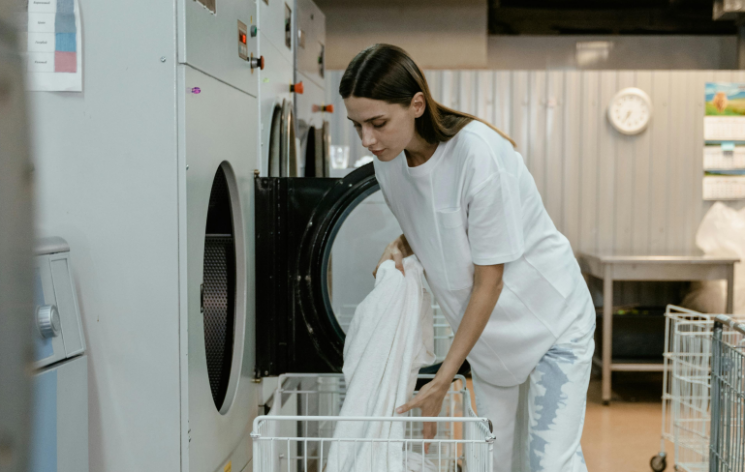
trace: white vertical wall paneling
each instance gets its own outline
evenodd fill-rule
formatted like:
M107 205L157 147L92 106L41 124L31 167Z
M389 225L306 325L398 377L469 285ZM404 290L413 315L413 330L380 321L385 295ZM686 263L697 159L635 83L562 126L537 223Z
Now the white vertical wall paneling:
M696 112L695 116L703 117L705 113L705 106L703 90L706 82L714 80L714 71L694 71L690 73L694 78L693 82ZM703 194L702 169L702 158L700 154L692 156L695 167L691 171L691 177L693 184L691 191L693 201L698 201L697 197ZM704 132L703 125L703 119L698 120L692 120L694 140L696 144L699 148L703 148L704 144L703 136ZM697 227L709 205L706 201L695 206L695 210L693 214L693 226ZM690 233L691 241L691 245L695 245L695 230Z
M614 244L614 216L616 212L615 189L615 175L617 132L610 124L607 118L607 105L615 94L617 90L617 72L613 71L600 71L599 105L596 111L596 119L599 123L598 136L599 140L598 163L598 192L597 223L598 229L597 250L604 253L613 252Z
M688 180L684 172L683 165L686 161L683 145L684 135L686 131L685 126L686 121L690 120L690 116L684 116L685 106L686 101L684 96L688 74L670 81L670 90L668 103L670 118L668 169L668 201L667 226L668 230L666 247L674 252L681 251L683 231L680 230L686 210L683 205L679 205L685 198L681 191Z
M453 91L455 87L453 83L457 79L453 77L458 74L458 71L443 71L441 79L440 96L436 98L442 104L448 107L453 107L455 100L453 96Z
M650 222L650 180L652 154L651 145L651 130L650 129L632 138L634 145L633 156L634 166L633 181L632 210L633 220L631 250L631 254L645 254L649 252ZM637 71L636 76L636 86L652 97L652 73L648 71ZM656 119L656 111L653 110L652 122Z
M512 91L512 97L511 136L517 145L517 149L521 154L527 163L529 163L530 157L530 150L528 136L529 125L527 109L528 107L528 72L522 71L516 71L511 73Z
M513 87L512 80L512 74L508 71L496 71L494 75L495 101L494 107L495 119L493 124L514 139L511 116L511 111L514 109L512 104L515 97L512 92Z
M745 72L732 71L425 71L434 98L447 106L471 113L492 123L514 139L536 181L549 213L557 226L569 239L575 250L641 254L672 254L695 250L695 233L704 213L712 205L701 200L704 94L704 83L708 81L745 82ZM648 130L639 135L628 137L616 132L609 124L606 115L610 99L618 90L628 86L639 87L650 95L655 110ZM350 144L352 162L366 153L344 113L343 103L336 93L342 71L328 71L327 99L339 110L329 117L332 122L332 144Z
M560 99L561 122L563 123L563 150L562 157L564 178L563 183L562 228L562 232L573 244L576 250L580 232L580 181L581 177L580 160L580 155L582 143L582 100L581 77L580 72L570 71L565 74L564 81L564 92Z
M564 138L562 117L564 84L564 73L560 71L552 71L547 74L546 98L544 105L546 112L546 130L545 139L546 143L545 152L546 157L545 164L545 195L544 200L549 214L560 231L564 230L563 214L562 210L563 206L563 142Z
M437 71L428 70L424 72L425 78L428 84L429 90L430 88L430 93L434 96L440 96L439 92L441 72Z
M475 115L493 124L495 123L494 108L494 86L493 81L495 73L491 71L476 71L477 90L474 97L475 103Z
M651 123L652 142L652 165L650 177L651 182L650 217L650 252L655 253L661 253L665 251L667 238L667 208L669 180L668 168L670 115L669 111L670 71L656 71L652 73L653 85L653 92L651 97L656 115Z
M701 180L702 175L695 176L691 170L697 167L696 163L701 161L700 154L697 158L693 153L686 152L687 149L703 148L702 136L698 137L694 134L696 130L695 122L699 121L692 117L703 116L703 109L698 116L698 101L703 102L703 83L699 87L696 75L692 73L684 76L685 85L681 99L683 106L682 113L684 120L682 127L680 158L680 171L683 184L680 195L682 200L680 206L682 210L682 217L679 243L681 251L694 247L694 232L684 230L684 228L693 228L697 202L700 202L700 194L694 194L692 190L696 188L695 183ZM692 97L688 100L684 97Z
M547 73L543 71L531 71L529 99L529 118L531 125L529 129L530 149L529 168L536 182L536 184L542 196L545 205L547 201L546 184L546 149L547 145L546 132L547 119L546 112L546 83Z
M458 91L458 99L455 108L472 115L477 115L476 94L476 81L477 73L473 71L461 71L459 79L460 85Z
M598 129L604 122L598 122L599 75L598 71L591 71L582 75L582 120L580 124L585 132L582 139L580 184L581 188L580 227L579 241L575 244L575 248L585 252L594 252L597 248L597 225L598 181L597 167L599 147L598 137Z
M616 144L615 200L615 215L613 243L613 249L621 253L630 253L632 249L633 213L634 169L634 148L636 141L635 137L626 136L612 129ZM635 71L619 71L617 89L636 86Z

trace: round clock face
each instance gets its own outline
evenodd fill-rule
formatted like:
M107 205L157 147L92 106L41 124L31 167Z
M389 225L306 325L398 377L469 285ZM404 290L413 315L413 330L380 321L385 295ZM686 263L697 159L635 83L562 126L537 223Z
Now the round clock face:
M620 132L624 134L631 135L637 134L645 130L650 120L652 113L652 108L651 101L646 93L637 88L626 88L617 93L611 101L608 111L608 117L612 125Z

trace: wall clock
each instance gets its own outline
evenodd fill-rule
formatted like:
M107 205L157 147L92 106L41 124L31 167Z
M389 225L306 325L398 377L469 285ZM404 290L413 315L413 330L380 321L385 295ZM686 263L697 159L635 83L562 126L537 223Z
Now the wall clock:
M647 127L652 115L652 104L648 95L640 89L632 87L621 89L612 99L608 108L608 119L617 131L626 135L634 135L643 132Z

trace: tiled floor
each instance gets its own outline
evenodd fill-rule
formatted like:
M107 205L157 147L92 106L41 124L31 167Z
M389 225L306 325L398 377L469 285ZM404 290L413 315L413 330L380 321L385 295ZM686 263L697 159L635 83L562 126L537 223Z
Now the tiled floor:
M661 405L660 398L662 389L661 374L629 373L615 373L614 378L614 401L608 406L603 406L601 399L601 387L599 379L593 378L589 387L587 413L582 444L589 472L651 472L649 462L652 456L658 453L660 448L661 420ZM668 443L666 447L668 455L668 470L672 470L672 445Z
M601 399L601 386L599 380L593 380L589 387L587 413L582 444L589 472L651 472L649 464L651 457L660 451L661 420L661 398L662 387L661 374L625 373L615 373L614 378L614 401L608 406L603 406ZM668 455L668 470L672 470L673 461L672 445L668 443L665 448Z

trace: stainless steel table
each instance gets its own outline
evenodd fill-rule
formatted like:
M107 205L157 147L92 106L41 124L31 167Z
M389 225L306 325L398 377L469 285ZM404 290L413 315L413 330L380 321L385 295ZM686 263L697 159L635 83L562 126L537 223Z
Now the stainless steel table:
M663 371L663 363L613 363L612 358L612 341L613 281L684 281L725 279L727 283L726 313L732 313L734 298L734 264L740 260L736 258L718 258L703 256L638 256L606 255L579 253L579 261L583 272L592 276L603 280L603 329L602 338L603 342L601 359L594 358L594 362L602 367L602 398L605 405L609 404L611 399L611 371Z

